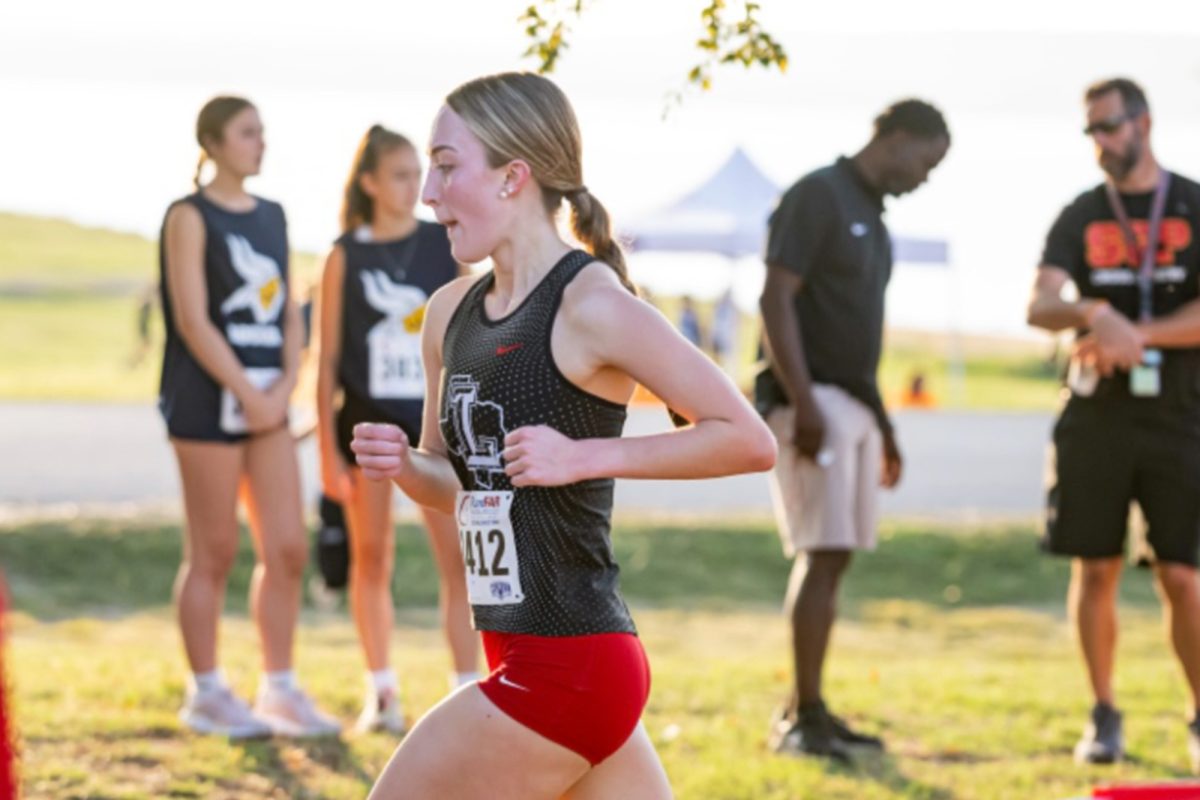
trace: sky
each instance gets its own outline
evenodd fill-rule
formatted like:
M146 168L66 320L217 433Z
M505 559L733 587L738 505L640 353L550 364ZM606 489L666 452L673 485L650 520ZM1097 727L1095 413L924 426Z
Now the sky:
M955 141L948 157L918 193L889 201L888 222L895 233L947 240L952 260L948 268L899 264L888 300L893 325L1027 336L1022 312L1046 230L1061 207L1101 178L1082 128L1082 90L1098 78L1124 73L1145 85L1153 108L1155 149L1164 165L1200 177L1200 12L1184 13L1189 4L1151 0L1137 4L1067 0L978 4L926 0L817 3L762 0L761 20L790 55L787 73L721 68L710 93L685 92L683 104L663 118L666 100L696 61L702 0L591 0L554 77L572 98L584 134L585 182L621 224L672 203L715 170L738 145L781 187L865 143L873 116L895 99L914 95L936 103L947 116ZM208 96L232 91L256 102L267 126L268 158L250 190L285 203L294 247L322 251L336 235L341 188L358 138L375 121L400 130L423 146L441 100L456 84L481 74L533 66L519 57L527 44L516 18L526 4L517 0L443 0L423 2L348 0L332 4L213 0L202 5L140 0L93 2L44 0L0 6L0 209L56 216L155 236L169 201L188 192L197 154L193 131L195 115ZM634 274L658 291L682 288L710 297L732 279L743 307L752 307L763 267L751 258L732 266L710 255L634 256Z

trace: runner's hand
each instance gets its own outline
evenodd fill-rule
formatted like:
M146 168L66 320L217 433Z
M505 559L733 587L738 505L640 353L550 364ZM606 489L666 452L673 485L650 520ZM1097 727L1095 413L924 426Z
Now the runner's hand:
M1110 376L1115 369L1129 370L1141 362L1145 338L1135 325L1120 313L1111 308L1107 308L1094 319L1090 333L1076 342L1075 355L1085 361L1093 361L1103 376Z
M277 380L266 390L266 394L269 399L277 405L283 418L286 419L290 404L290 400L292 391L292 385L281 377Z
M407 435L397 425L380 423L360 423L354 426L354 437L351 443L351 448L356 455L356 460L365 478L372 480L383 480L399 478L410 466L410 449Z
M795 411L793 435L793 443L801 456L815 462L824 442L826 430L824 418L814 402L810 401L797 406Z
M335 450L323 455L321 459L321 472L323 492L327 497L342 503L348 502L352 499L354 491L353 476L349 465L341 454Z
M882 487L890 489L895 487L900 482L903 471L903 459L895 437L894 431L890 431L883 434L883 462L880 483Z
M547 426L529 426L515 430L505 437L505 449L502 454L505 462L505 471L514 487L533 486L563 486L583 479L577 472L579 465L576 455L577 442Z
M281 404L276 397L272 397L269 393L254 389L245 397L239 399L242 406L247 429L251 433L259 433L273 430L283 425L286 419L287 408L286 403Z

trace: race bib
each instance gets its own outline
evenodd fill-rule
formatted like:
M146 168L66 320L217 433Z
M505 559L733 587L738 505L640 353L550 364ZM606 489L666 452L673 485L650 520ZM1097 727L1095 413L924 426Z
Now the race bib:
M424 396L425 381L421 360L420 334L409 332L404 324L391 319L385 319L373 327L367 336L369 383L368 390L371 398L388 399L420 399Z
M222 390L221 401L221 411L219 424L222 431L228 434L243 434L249 432L242 405L233 392L226 388ZM260 390L266 390L278 380L282 373L281 368L271 367L247 367L244 371L249 382Z
M457 494L457 518L461 548L465 569L469 600L472 605L511 605L520 603L525 598L521 587L515 539L511 522L512 491L462 491Z

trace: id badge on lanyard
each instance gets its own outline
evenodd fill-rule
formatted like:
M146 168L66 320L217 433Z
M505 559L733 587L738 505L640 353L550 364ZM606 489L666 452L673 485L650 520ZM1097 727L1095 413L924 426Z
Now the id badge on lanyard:
M1159 181L1153 197L1145 247L1139 248L1136 235L1119 194L1111 182L1105 184L1109 203L1121 229L1130 254L1139 265L1137 280L1139 291L1139 319L1144 322L1153 317L1154 272L1160 234L1171 177L1169 172L1160 169ZM1161 351L1156 349L1145 349L1141 362L1130 371L1130 390L1132 395L1140 397L1158 397L1161 393L1161 370L1163 358Z

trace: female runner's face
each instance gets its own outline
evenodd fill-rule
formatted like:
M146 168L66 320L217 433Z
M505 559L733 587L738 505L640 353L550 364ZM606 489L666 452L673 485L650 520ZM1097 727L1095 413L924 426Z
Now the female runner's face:
M499 196L505 185L506 168L491 168L488 163L484 146L470 131L462 119L452 109L444 106L437 115L430 142L431 165L421 199L434 210L438 222L446 226L454 258L463 263L476 263L491 255L498 246L513 220L515 204Z
M212 143L209 148L210 155L220 168L240 177L246 177L259 174L265 149L264 130L257 110L253 107L247 107L232 117L226 124L222 132L222 140L218 143Z
M374 170L361 176L362 188L375 203L377 210L391 216L412 216L419 195L421 184L421 165L415 149L407 146L394 146L381 155Z

